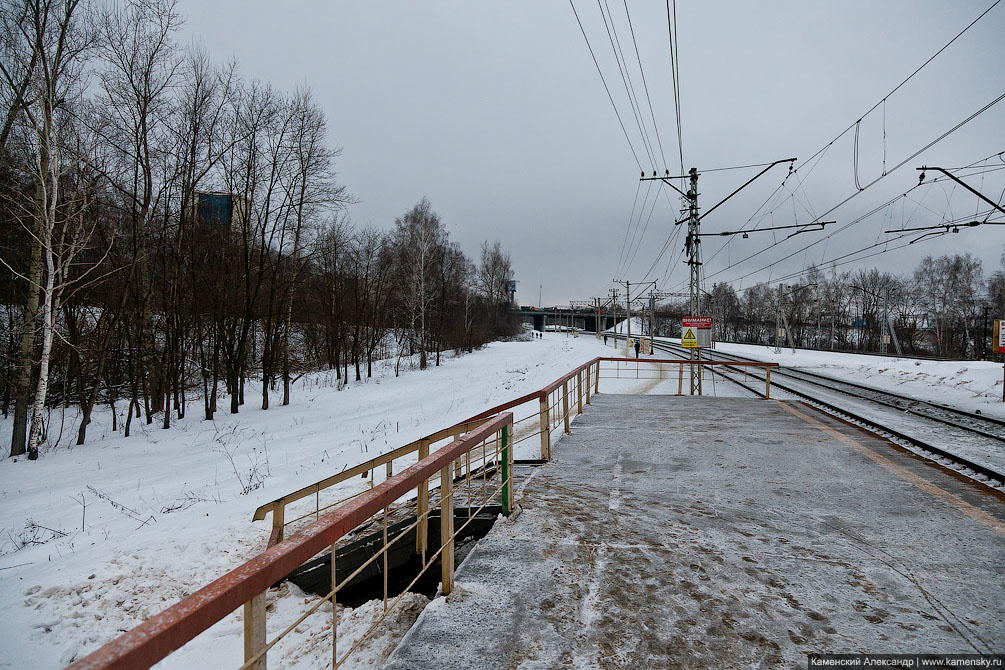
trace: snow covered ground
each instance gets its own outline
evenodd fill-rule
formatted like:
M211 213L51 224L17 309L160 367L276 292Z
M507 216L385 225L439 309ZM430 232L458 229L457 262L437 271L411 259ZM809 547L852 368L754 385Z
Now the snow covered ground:
M374 379L337 391L333 373L314 374L298 381L291 406L262 411L254 407L261 389L247 389L248 403L237 416L220 412L212 423L201 420L198 401L168 431L136 423L129 439L111 431L108 409L96 414L86 445L67 447L75 425L68 413L60 446L45 452L37 462L1 460L0 474L0 613L17 624L18 634L9 636L0 655L0 668L58 668L78 658L260 552L267 544L268 522L251 523L253 509L264 502L542 386L596 355L616 355L594 337L546 333L543 339L493 344L472 354L447 358L440 367L393 376L393 367L376 367ZM1002 417L1000 364L924 362L785 350L776 356L771 348L719 344L723 350L815 370L907 394L940 399ZM242 654L240 613L235 613L162 664L164 668L236 667ZM330 653L330 610L306 621L280 653L270 654L270 667L317 667ZM307 597L286 586L270 597L269 634L295 619ZM341 614L340 638L362 632L381 609L366 606ZM653 382L602 379L601 392L676 392ZM413 597L389 630L405 630L422 607L421 596ZM362 667L380 657L395 638L390 633L373 642L358 661ZM535 457L536 440L526 441L517 457ZM366 484L356 479L345 483L344 493ZM2 421L0 435L10 436L10 421ZM719 384L718 393L735 394Z
M1002 401L1003 363L984 361L923 361L906 358L837 353L798 349L783 348L777 355L773 346L716 343L716 350L778 363L783 366L798 368L913 397L972 411L978 410L987 415L1005 418L1005 405Z
M1005 418L1005 405L1002 401L1003 367L1001 362L979 361L933 361L862 354L852 354L810 350L784 347L776 355L774 346L737 344L717 342L714 350L768 362L778 362L781 366L798 368L900 394L951 406L970 411L979 411L990 416ZM642 323L634 318L631 328L633 333L639 333ZM680 338L656 338L679 344ZM622 321L617 332L624 334L627 329Z
M262 411L255 406L261 390L253 385L246 390L248 401L238 416L220 412L212 423L201 419L199 402L190 405L187 417L166 430L134 422L130 439L113 432L107 407L94 417L85 446L68 447L75 425L68 413L60 447L46 451L38 461L3 459L0 469L0 613L18 623L19 634L10 636L0 654L0 668L57 668L73 661L257 554L268 542L269 522L250 522L256 506L499 404L542 387L590 358L612 352L593 337L548 333L538 341L496 343L466 356L448 356L440 367L406 372L396 379L391 366L376 368L374 378L336 391L334 373L319 373L298 381L291 406ZM242 654L240 619L236 613L164 663L164 667L196 667L218 658L222 667L236 667ZM270 633L296 617L298 594L288 593L270 614ZM528 439L516 456L535 456L536 442ZM366 485L361 479L345 483L344 493ZM623 381L616 390L629 392L641 384ZM308 634L318 638L330 612ZM11 424L0 423L0 434L10 436ZM330 632L320 657L330 654Z

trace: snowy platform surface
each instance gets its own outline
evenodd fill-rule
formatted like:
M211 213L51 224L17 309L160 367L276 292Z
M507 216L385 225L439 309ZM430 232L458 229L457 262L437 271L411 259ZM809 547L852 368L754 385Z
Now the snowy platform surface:
M1005 501L1000 494L936 468L874 436L799 403L737 398L600 395L553 448L554 460L517 485L521 514L498 524L458 568L455 592L430 603L387 662L390 668L717 667L805 667L806 654L815 652L990 653L1005 648Z

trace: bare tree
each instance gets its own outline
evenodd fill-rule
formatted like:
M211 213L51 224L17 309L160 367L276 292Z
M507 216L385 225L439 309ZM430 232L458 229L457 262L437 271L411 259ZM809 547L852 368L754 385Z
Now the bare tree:
M435 267L440 249L446 242L446 232L438 216L427 199L423 198L417 205L404 215L395 220L394 242L399 262L398 280L404 306L408 316L410 348L419 351L419 369L426 369L430 340L431 310L437 296Z
M155 213L167 207L165 201L173 169L166 151L171 142L168 120L172 109L171 91L182 61L172 37L181 23L174 0L129 0L105 9L101 16L101 51L104 66L99 72L102 108L107 111L105 144L113 158L117 159L117 172L109 177L122 196L131 220L130 236L133 244L133 261L137 266L133 299L138 308L135 338L139 348L141 379L148 424L163 405L164 381L156 350L151 251Z
M11 34L16 30L22 41L22 48L10 47L13 53L20 53L20 70L31 73L27 83L12 97L22 105L11 126L23 119L25 159L24 167L35 186L35 198L23 208L18 219L30 233L33 256L27 274L18 273L30 289L25 315L19 393L11 455L27 452L29 459L37 459L49 382L49 367L61 297L71 284L80 279L71 278L71 267L89 241L92 231L85 228L83 214L89 198L86 169L90 140L80 134L76 113L85 83L83 79L84 55L92 44L92 35L78 1L54 2L38 0L25 3L16 17L3 10L4 33ZM25 390L30 383L36 327L41 331L41 350L26 446L22 441L23 421L26 417ZM9 74L18 67L4 68L5 87L12 90L20 84Z
M287 282L281 346L282 350L283 406L290 403L290 336L293 326L292 319L295 288L299 285L306 261L303 250L307 224L323 211L342 208L351 201L346 189L336 183L333 162L342 152L328 144L327 123L323 109L318 105L309 89L302 89L295 92L289 104L293 122L290 140L292 145L292 167L289 180L285 187L286 196L290 202L291 216L281 244L289 258L290 276Z

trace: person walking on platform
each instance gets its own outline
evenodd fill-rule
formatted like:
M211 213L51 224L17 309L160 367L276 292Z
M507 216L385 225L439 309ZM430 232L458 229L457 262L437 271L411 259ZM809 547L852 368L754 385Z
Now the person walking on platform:
M606 333L603 337L605 347L606 346L607 346L608 341L608 337Z
M640 340L636 339L634 342L635 353L637 358L639 357L640 349L640 344L641 344Z

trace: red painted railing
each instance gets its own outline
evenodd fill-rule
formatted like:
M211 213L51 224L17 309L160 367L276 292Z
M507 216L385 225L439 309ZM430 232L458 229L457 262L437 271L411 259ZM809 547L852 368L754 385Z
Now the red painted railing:
M504 413L468 433L324 517L128 632L81 660L69 666L69 670L126 669L147 669L241 606L263 593L272 585L424 481L428 480L459 457L513 422L512 413Z

